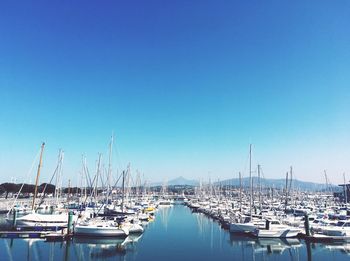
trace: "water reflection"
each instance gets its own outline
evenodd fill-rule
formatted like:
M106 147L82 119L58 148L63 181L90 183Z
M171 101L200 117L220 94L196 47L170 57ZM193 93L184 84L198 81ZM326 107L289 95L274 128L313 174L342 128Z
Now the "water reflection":
M285 239L279 238L257 238L235 235L230 233L230 242L232 246L237 248L241 248L242 259L245 259L245 255L249 255L248 250L250 249L253 257L255 257L255 254L261 254L269 256L270 255L282 255L286 251L288 251L288 254L291 258L291 260L295 260L299 258L299 253L297 249L303 247L302 241L296 238Z
M285 255L290 257L290 260L306 260L310 261L315 260L325 260L329 259L331 252L341 254L345 254L350 256L350 242L342 241L343 242L321 243L310 242L294 238L285 239L275 238L264 238L259 239L250 237L236 235L230 234L230 244L235 248L240 248L241 260L246 259L250 255L254 261L258 253L264 255L258 260L265 260L264 257ZM342 259L342 255L337 255L337 257ZM249 248L251 251L249 254Z
M22 239L23 241L27 243L26 253L27 255L27 260L40 260L40 249L37 243L43 240L39 239L31 238L32 239L28 238L26 239ZM10 247L12 248L14 246L16 239L11 239L10 242Z
M61 242L47 242L42 239L0 239L1 247L0 246L1 252L0 260L25 260L29 261L34 260L63 260L67 261L78 260L98 260L113 259L116 257L120 257L123 259L127 255L132 255L136 248L137 243L141 241L142 235L131 235L124 239L100 238L75 238L71 241ZM18 253L18 248L22 250Z
M286 250L294 249L302 247L302 245L299 239L294 238L286 239L273 238L269 239L267 238L265 239L258 239L257 242L255 251L260 252L258 251L263 251L268 253L269 254L281 254Z
M127 253L127 252L122 243L116 243L118 244L105 245L105 244L98 247L91 247L89 252L89 256L93 259L103 259L111 257L121 256L125 256Z
M78 237L73 239L73 243L79 245L79 244L83 244L87 246L88 247L101 247L101 248L110 246L115 245L123 244L126 239L122 238L108 238L104 237L100 238L96 237L97 238L92 237L86 238L88 237Z
M34 260L63 260L68 261L79 260L83 261L88 260L164 260L171 261L200 259L201 260L252 260L256 261L281 260L290 260L294 261L303 260L349 260L350 252L350 242L326 243L310 243L297 239L260 239L234 235L222 229L218 223L213 221L202 214L192 213L185 208L180 206L160 209L154 223L150 223L144 234L140 235L129 235L126 239L102 238L75 238L71 241L65 242L47 242L41 239L0 239L0 260L8 260L12 261L25 260L29 261Z
M324 248L331 251L339 251L345 254L350 255L350 242L342 243L336 243L336 242L334 243L325 245Z
M135 244L142 238L142 234L137 235L129 235L126 239L110 238L75 238L72 242L79 260L97 260L115 257L125 257L129 253L133 252ZM71 247L68 242L67 248ZM68 260L68 258L64 260Z
M157 218L160 218L161 222L167 231L168 225L168 224L170 217L172 214L173 210L173 206L171 205L164 205L160 207L159 207L157 211Z

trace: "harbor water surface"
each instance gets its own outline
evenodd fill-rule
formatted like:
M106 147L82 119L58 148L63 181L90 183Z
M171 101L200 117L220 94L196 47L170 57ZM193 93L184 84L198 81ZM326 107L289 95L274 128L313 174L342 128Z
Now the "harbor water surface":
M0 260L9 260L13 261L26 260L133 260L165 260L169 261L176 260L350 260L350 243L325 244L321 243L307 243L303 240L295 239L282 240L278 239L258 239L246 237L234 236L227 231L221 228L219 224L200 213L192 213L190 209L181 205L170 207L160 208L156 214L155 221L148 224L143 234L121 239L109 239L75 238L71 241L63 242L47 242L41 239L0 239Z

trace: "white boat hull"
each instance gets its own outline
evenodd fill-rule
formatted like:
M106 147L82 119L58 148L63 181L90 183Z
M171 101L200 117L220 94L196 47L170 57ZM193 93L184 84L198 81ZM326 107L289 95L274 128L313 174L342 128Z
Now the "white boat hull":
M134 233L132 234L137 233L143 233L144 231L143 227L141 225L137 224L133 224L129 227L128 228L130 234Z
M261 229L257 231L257 235L256 236L260 238L288 238L295 237L301 232L299 229L289 228L281 228L279 229L273 229L269 230Z
M76 225L74 229L74 234L78 236L82 236L103 237L126 237L129 235L129 231L127 229L123 228L114 227L100 226L102 227L97 226L81 225Z
M337 237L348 236L349 238L350 234L350 229L336 228L328 227L321 229L321 233L327 236L333 236Z
M252 233L256 231L257 227L252 223L231 223L230 226L230 232L233 233Z
M18 228L35 227L67 227L68 223L68 215L66 214L57 214L49 215L34 213L32 213L27 215L20 217L16 220L16 227ZM75 215L73 216L73 223L76 219Z

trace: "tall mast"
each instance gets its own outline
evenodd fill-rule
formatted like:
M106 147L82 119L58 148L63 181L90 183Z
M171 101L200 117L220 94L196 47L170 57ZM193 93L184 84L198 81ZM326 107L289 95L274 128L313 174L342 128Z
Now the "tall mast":
M288 171L286 174L286 179L285 194L285 213L286 211L288 200Z
M122 174L122 197L121 210L123 214L124 211L124 201L125 185L125 171L123 171Z
M62 150L60 148L59 152L57 173L56 173L55 190L56 204L60 203L59 202L60 192L60 184L62 172L62 167L64 154Z
M43 142L41 146L41 149L39 163L37 173L35 185L35 190L33 198L32 206L32 210L34 210L35 205L35 201L37 194L38 188L38 184L40 173L41 168L42 164L42 159L45 143Z
M242 211L242 181L241 172L239 172L239 176L240 188L239 192L240 198L240 214Z
M346 182L345 173L343 173L344 185L344 191L345 203L347 207L347 200L348 202L347 197L347 187Z
M106 204L108 204L108 200L110 192L110 182L112 167L112 156L113 140L113 135L112 133L109 149L109 163L108 167L107 184L107 200Z
M68 179L68 189L67 193L68 191L67 196L67 204L69 204L69 202L71 191L71 181L72 180Z
M290 178L289 191L289 195L291 199L291 203L293 198L292 194L293 196L292 186L293 182L292 184L293 180L293 169L291 165L290 170Z
M100 177L101 183L101 187L102 185L102 180L101 175L102 177L101 170L101 165L102 155L100 152L99 156L97 170L96 186L96 197L98 197L98 181Z
M84 199L85 203L87 199L87 191L88 183L88 179L85 169L86 171L85 164L85 160L84 163L83 167L84 179L84 191L85 191L84 195L85 201Z
M213 194L212 188L211 179L209 175L209 193L210 199L212 196L212 192Z
M250 143L249 154L249 167L250 183L250 219L252 222L252 214L253 198L253 184L251 168L251 156L252 146Z
M97 162L97 166L96 175L94 179L97 182L93 185L95 186L94 189L94 196L95 202L97 202L98 192L98 180L100 176L101 159L102 155L103 154L99 153L98 161Z
M326 170L324 170L324 173L326 185L326 192L329 192L328 180Z
M130 167L130 163L128 163L126 174L125 181L126 181L125 188L126 188L125 191L125 200L126 204L129 204L129 200L131 200L129 198L130 194L129 196L130 188L130 178L131 172Z
M258 165L258 180L259 186L258 184L259 188L259 204L260 214L262 209L261 194L261 184L260 169L260 165Z

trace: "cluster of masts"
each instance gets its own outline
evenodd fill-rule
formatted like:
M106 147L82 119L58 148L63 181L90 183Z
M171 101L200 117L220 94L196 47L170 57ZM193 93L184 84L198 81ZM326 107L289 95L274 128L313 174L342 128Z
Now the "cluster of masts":
M86 158L83 156L82 173L85 177L85 183L75 196L69 182L67 193L63 193L62 189L59 185L62 181L63 150L59 151L58 161L57 166L51 178L50 184L55 177L56 182L55 197L46 199L41 198L40 202L36 201L38 194L38 187L45 143L41 146L39 162L35 185L35 192L33 196L31 207L27 204L23 205L19 205L15 202L8 212L8 221L16 229L38 229L39 227L46 230L51 230L66 229L68 234L72 233L77 236L95 236L118 237L125 237L130 234L143 233L145 225L154 219L156 211L159 205L170 206L170 200L158 200L148 194L146 186L142 186L141 177L139 171L134 181L132 177L130 164L120 173L112 185L112 160L113 136L109 147L109 158L107 172L103 173L102 162L102 155L99 154L95 175L91 176L86 163ZM17 197L22 192L18 191ZM10 217L10 213L13 213L13 217ZM117 186L120 182L122 186ZM46 205L42 205L45 200ZM23 215L18 218L18 214Z
M242 178L240 173L240 185L238 189L231 189L228 193L219 186L210 186L206 192L201 186L196 191L195 195L189 196L188 206L197 211L202 212L218 220L233 233L237 233L262 237L272 237L285 238L303 236L321 238L342 239L350 239L350 210L346 199L345 204L338 202L332 197L314 193L303 193L292 189L293 167L286 174L285 190L263 191L261 184L261 165L257 166L258 180L258 190L254 191L252 172L252 148L250 144L249 153L249 190L244 190L242 184ZM141 181L140 175L138 172L133 187L130 163L112 183L112 160L113 136L109 146L108 171L103 171L101 153L98 157L95 176L91 177L84 156L82 162L82 173L85 178L85 183L79 191L79 197L70 197L71 194L69 190L65 199L61 198L61 189L57 185L55 196L55 205L45 208L51 211L50 215L38 214L42 201L36 205L37 188L42 162L42 158L45 144L42 143L35 185L36 187L32 202L31 213L22 217L12 219L13 226L17 228L27 227L68 228L69 232L74 231L74 235L97 236L126 236L130 233L142 233L144 229L143 222L148 222L154 218L154 213L158 206L171 206L171 201L163 196L166 192L165 186L158 196L148 194ZM56 177L56 185L60 183L62 179L63 152L60 151L56 168L50 182ZM121 187L116 185L121 183Z
M249 153L249 190L243 190L240 173L240 185L238 190L231 190L229 194L223 194L219 192L213 195L211 187L208 194L199 190L195 196L186 204L195 211L200 212L220 221L232 234L240 234L262 238L287 238L303 236L308 238L334 240L350 240L350 209L346 198L345 203L336 201L334 197L327 194L307 193L293 192L292 185L293 170L291 166L286 175L285 189L277 191L276 195L272 196L262 193L262 189L260 181L260 165L258 165L258 201L254 196L252 170L251 157L252 147L250 144ZM326 181L327 176L325 172Z

